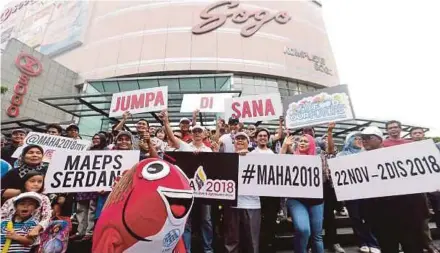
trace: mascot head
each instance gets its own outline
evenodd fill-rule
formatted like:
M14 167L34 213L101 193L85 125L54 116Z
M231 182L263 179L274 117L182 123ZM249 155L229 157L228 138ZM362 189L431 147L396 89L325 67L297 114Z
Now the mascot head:
M179 167L159 159L153 158L143 160L137 164L131 169L125 172L120 180L116 184L105 205L95 231L99 234L105 235L104 230L109 229L119 231L124 242L128 246L139 241L149 241L164 228L165 222L171 226L180 226L185 223L192 207L194 198L192 189L189 184L189 180Z

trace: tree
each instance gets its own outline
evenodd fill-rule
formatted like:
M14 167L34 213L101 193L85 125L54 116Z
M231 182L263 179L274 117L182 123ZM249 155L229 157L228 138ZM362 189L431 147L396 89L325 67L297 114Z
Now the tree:
M435 137L431 138L433 139L435 143L439 143L440 141L440 137Z
M8 90L9 89L5 86L1 85L1 93L2 95L6 93Z

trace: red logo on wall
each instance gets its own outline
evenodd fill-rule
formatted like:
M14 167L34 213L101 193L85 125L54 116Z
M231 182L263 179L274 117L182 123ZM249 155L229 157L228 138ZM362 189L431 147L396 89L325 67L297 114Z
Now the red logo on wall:
M27 93L30 77L35 77L41 74L43 69L42 65L40 61L34 57L30 55L25 53L21 53L16 59L15 64L22 74L19 78L18 82L14 86L14 94L11 99L11 104L7 110L7 115L10 117L17 117L19 114L19 107L23 102L23 96Z

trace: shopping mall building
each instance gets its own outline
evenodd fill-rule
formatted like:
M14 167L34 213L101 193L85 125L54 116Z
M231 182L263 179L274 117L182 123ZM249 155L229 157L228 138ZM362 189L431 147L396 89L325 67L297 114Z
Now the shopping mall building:
M107 129L117 119L109 118L108 111L112 93L162 86L169 86L169 109L172 121L177 124L179 117L191 115L179 113L181 100L185 93L230 92L240 96L279 92L284 97L339 84L338 74L322 15L321 1L225 1L156 0L152 1L29 1L15 2L2 12L2 58L1 77L2 85L8 87L8 92L2 96L2 128L33 125L36 129L45 123L77 121L84 136L90 136L102 129ZM130 119L129 126L139 118L146 118L156 123L155 114L139 114ZM214 125L215 114L202 114L204 125ZM28 82L28 91L23 94L22 80ZM23 78L27 69L33 75ZM354 121L347 129L360 124ZM12 102L10 97L23 103Z

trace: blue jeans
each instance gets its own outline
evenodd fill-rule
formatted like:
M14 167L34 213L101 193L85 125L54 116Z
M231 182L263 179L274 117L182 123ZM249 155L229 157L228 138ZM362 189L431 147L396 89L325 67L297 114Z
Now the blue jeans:
M364 202L361 200L354 200L350 201L345 202L348 213L350 218L352 222L352 226L354 233L358 240L359 247L366 246L368 247L379 248L378 242L372 233L370 225L366 222L363 211L364 209L362 203Z
M307 205L298 200L294 199L287 199L287 207L292 218L295 232L294 243L294 251L297 253L307 253L307 247L310 236L312 240L312 249L314 253L324 253L324 249L322 232L323 220L323 216L324 204L312 205Z
M202 218L201 227L202 240L204 253L213 253L212 243L213 241L213 229L211 217L211 205L201 205L201 214ZM191 253L191 240L192 232L191 219L191 215L190 215L185 226L185 230L183 236L185 246L187 253Z

